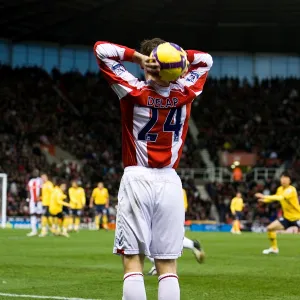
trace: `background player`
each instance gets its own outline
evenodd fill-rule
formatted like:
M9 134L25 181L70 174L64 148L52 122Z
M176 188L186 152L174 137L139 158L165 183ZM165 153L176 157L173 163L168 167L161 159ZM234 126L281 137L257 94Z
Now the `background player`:
M30 220L31 226L31 232L26 235L30 237L37 235L37 216L42 214L43 210L41 199L41 191L43 183L43 181L39 176L39 170L35 169L32 174L32 178L29 180L27 188L28 188Z
M205 257L205 253L204 252L201 248L199 241L195 240L194 241L184 237L183 244L183 248L192 250L195 256L196 260L200 263L202 263ZM156 267L155 266L155 262L153 258L149 257L147 258L152 262L153 266L152 267L148 273L148 275L156 275L157 273ZM183 189L183 199L185 212L187 211L188 207L188 203L187 194L185 189Z
M176 267L176 259L181 255L184 232L184 210L182 198L182 186L181 181L175 170L179 162L187 132L192 101L201 93L209 70L212 65L212 59L209 54L196 51L187 51L187 57L190 63L189 73L184 77L171 84L161 80L159 76L160 66L155 60L149 58L150 53L160 44L165 42L158 38L143 42L141 54L134 50L126 47L105 42L97 42L93 48L102 73L118 96L120 100L122 118L123 164L125 168L119 191L114 253L122 255L124 271L123 294L123 300L146 300L146 294L143 277L144 255L152 256L155 260L159 277L158 300L180 300L180 292ZM138 63L144 70L146 81L140 81L127 71L121 63L122 60ZM151 105L153 98L157 106ZM164 102L167 106L163 107Z
M68 192L69 194L71 213L71 227L76 233L79 229L80 221L81 214L86 202L86 198L84 189L82 187L78 186L78 182L74 179L71 183L72 186L70 187Z
M66 237L69 237L67 230L68 230L68 219L64 218L63 213L63 207L70 207L70 204L64 201L67 197L65 193L67 186L65 182L62 181L58 183L58 184L54 189L52 194L50 203L49 210L53 218L53 232L54 232L58 235L62 235Z
M241 234L240 227L241 229L240 222L240 221L242 217L242 212L244 207L244 203L242 198L242 194L239 192L237 192L235 197L231 200L231 204L230 206L231 212L234 218L233 225L231 232L234 234Z
M51 197L54 188L53 184L48 178L47 174L43 173L41 176L43 182L42 189L42 197L41 195L43 210L43 214L41 218L41 225L42 227L41 232L39 236L42 237L46 236L48 232L48 228L51 228L52 224L52 219L50 215L49 208Z
M260 193L255 194L259 201L265 203L269 203L275 201L279 201L281 205L283 212L283 216L277 220L273 221L267 228L268 232L268 236L272 246L268 249L263 250L263 254L279 254L279 249L277 243L277 236L276 231L282 230L294 226L300 227L300 207L296 188L291 185L291 178L288 172L284 172L280 178L281 186L277 190L276 195L266 196Z
M108 224L107 226L108 221L107 212L109 205L109 194L107 188L105 188L103 182L99 182L97 186L93 191L90 200L90 207L91 209L95 203L95 211L96 209L95 216L95 224L97 229L100 229L100 222L102 219L102 226L104 229L108 229Z

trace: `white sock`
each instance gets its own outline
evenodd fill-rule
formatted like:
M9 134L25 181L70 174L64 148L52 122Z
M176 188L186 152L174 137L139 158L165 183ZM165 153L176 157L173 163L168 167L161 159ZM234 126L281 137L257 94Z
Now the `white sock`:
M133 272L131 273L127 273L124 275L123 292L123 296L122 300L146 300L146 292L144 282L143 274L139 272Z
M155 262L153 258L149 256L147 256L147 257L152 264L155 264Z
M191 240L185 237L184 238L183 243L183 247L189 249L191 249L191 251L194 247L194 242Z
M36 228L37 222L37 217L35 216L31 216L30 219L31 226L32 232L36 233L37 231L37 226Z
M180 290L179 285L178 278L177 274L168 273L161 275L158 279L159 283L158 292L158 300L180 300Z

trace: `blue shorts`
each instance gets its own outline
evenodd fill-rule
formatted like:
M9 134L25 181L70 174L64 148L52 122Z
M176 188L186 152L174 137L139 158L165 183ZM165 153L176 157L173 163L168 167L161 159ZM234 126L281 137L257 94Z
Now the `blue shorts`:
M298 226L296 227L300 228L300 220L295 221L291 221L283 217L279 218L278 221L282 224L285 229L290 228L288 227Z
M43 206L43 211L42 215L46 217L50 217L51 213L50 215L49 208L49 206Z
M69 207L65 206L63 206L63 211L62 212L63 216L69 216L70 215L70 211Z
M101 214L106 213L107 209L106 209L105 205L96 205L95 208L96 208L96 212L97 214Z
M80 217L82 213L82 210L80 209L71 209L71 213L73 217L74 216Z
M237 212L236 210L235 215L235 220L241 220L242 218L242 212Z

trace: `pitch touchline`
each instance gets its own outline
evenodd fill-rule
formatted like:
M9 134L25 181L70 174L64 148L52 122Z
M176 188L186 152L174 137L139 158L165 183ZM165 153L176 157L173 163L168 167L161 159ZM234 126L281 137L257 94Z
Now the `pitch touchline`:
M78 298L66 297L54 296L50 296L32 295L15 294L5 293L0 293L0 296L13 297L17 297L31 299L48 299L65 300L102 300L100 299L96 299Z

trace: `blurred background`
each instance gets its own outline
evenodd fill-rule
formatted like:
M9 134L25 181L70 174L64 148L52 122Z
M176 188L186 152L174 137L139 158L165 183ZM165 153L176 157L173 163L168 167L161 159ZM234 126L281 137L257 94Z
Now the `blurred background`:
M121 135L119 101L103 79L93 54L93 45L98 40L106 40L138 49L140 43L143 39L157 36L176 43L187 49L196 49L208 52L213 56L214 64L201 97L194 102L189 132L178 172L181 177L188 196L187 227L193 230L229 231L231 222L230 201L238 190L242 193L245 204L243 223L244 230L264 231L265 224L282 214L278 205L258 205L253 194L259 192L270 194L275 192L280 174L286 169L291 170L295 187L300 189L300 104L299 99L300 77L300 41L298 37L300 29L300 4L297 0L282 1L278 0L252 1L225 0L203 1L154 0L150 1L81 0L65 1L10 0L0 2L0 172L8 175L7 205L8 225L29 226L26 186L32 170L36 168L49 174L51 178L63 177L69 181L76 179L81 182L88 200L98 181L103 181L109 191L111 200L110 221L114 222L118 187L123 170L121 160ZM138 66L127 62L126 68L140 78L142 73ZM82 221L84 226L93 217L87 206Z

